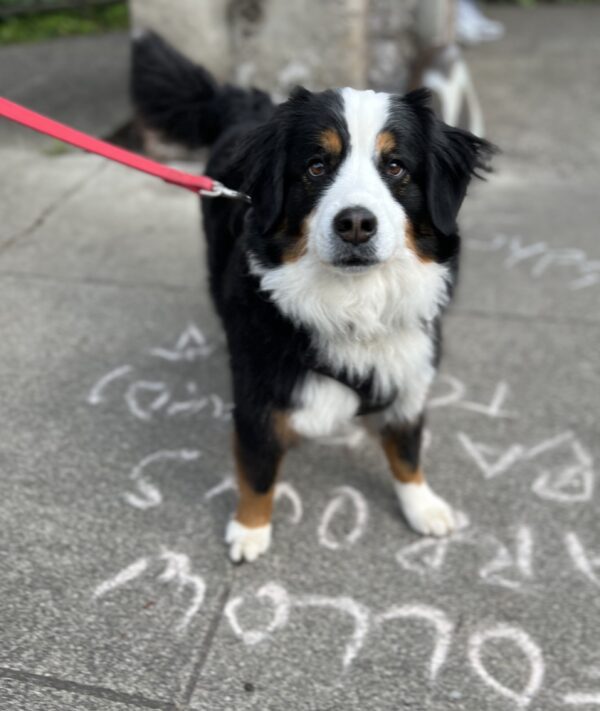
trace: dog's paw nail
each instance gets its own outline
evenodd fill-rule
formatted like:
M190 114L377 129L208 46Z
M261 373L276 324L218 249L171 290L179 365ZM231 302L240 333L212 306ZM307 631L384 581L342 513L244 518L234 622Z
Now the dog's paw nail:
M225 537L226 543L230 545L229 552L229 556L232 562L237 563L241 563L242 561L253 562L262 554L268 550L271 540L271 524L254 528L247 527L235 520L231 520L227 527Z

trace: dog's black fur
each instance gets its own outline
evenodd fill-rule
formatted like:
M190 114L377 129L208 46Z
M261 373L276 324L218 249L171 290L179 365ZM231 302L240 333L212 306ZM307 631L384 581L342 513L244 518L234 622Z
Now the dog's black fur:
M334 372L318 357L310 328L287 317L260 287L260 279L249 269L248 254L265 270L283 264L305 232L305 221L336 176L337 166L343 162L349 143L339 92L329 90L317 94L298 87L287 102L275 107L264 92L218 85L206 70L190 62L155 35L148 35L134 44L132 92L134 103L144 122L167 137L193 147L208 145L213 149L205 172L229 187L251 195L252 205L220 198L202 202L207 246L211 294L227 334L233 383L238 455L251 486L258 492L270 491L286 443L272 425L273 412L287 412L292 406L292 393L308 372L325 373L347 384L360 395L362 413L385 407L396 393L378 394L369 377L358 380L342 370ZM449 290L453 287L457 271L460 242L455 221L470 180L492 151L490 144L462 130L449 127L436 118L428 105L428 93L420 90L403 97L392 97L386 128L396 139L395 159L401 161L411 179L407 183L382 172L383 180L404 210L412 227L416 250L422 260L450 265ZM326 166L326 175L319 180L307 175L306 165L317 152L318 137L332 128L340 138L341 150L335 154L317 153ZM397 445L417 464L422 421L421 417ZM436 361L439 357L439 318L431 326Z

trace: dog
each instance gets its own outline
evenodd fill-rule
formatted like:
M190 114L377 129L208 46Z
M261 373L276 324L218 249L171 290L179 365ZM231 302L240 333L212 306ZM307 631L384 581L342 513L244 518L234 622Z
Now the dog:
M455 219L472 178L488 167L495 148L485 140L441 122L430 109L428 91L417 90L403 96L344 88L319 92L296 88L285 103L275 106L266 92L219 85L205 69L191 62L156 35L148 32L134 42L131 87L134 104L144 124L171 140L193 147L211 146L206 174L251 197L251 204L219 198L202 201L211 295L225 331L229 350L234 403L234 451L239 495L237 509L225 532L232 561L252 561L269 549L275 482L286 450L301 438L325 438L355 431L357 423L367 423L377 434L389 463L402 513L412 530L427 536L446 536L458 527L457 513L428 486L419 463L426 399L440 360L442 314L450 301L457 278L460 240Z

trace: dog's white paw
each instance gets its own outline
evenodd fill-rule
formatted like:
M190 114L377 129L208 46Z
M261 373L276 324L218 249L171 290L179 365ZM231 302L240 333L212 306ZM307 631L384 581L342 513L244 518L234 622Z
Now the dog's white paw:
M402 511L410 527L415 531L423 535L440 537L448 535L464 526L466 522L464 516L454 510L425 483L417 484L406 484L396 483L396 490Z
M230 559L234 562L238 563L243 561L252 562L268 550L271 540L271 524L254 528L246 527L235 519L230 521L227 527L225 537L226 543L230 545L229 552Z

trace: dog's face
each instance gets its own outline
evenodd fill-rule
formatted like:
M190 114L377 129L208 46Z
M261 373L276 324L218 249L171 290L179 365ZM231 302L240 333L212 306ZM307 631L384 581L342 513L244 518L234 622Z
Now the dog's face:
M471 176L491 147L485 141L441 123L428 108L426 91L415 92L404 97L350 89L312 93L299 88L277 111L272 120L254 132L244 147L242 167L247 175L246 189L253 201L252 215L260 237L251 247L266 266L301 260L308 253L326 267L341 272L361 272L401 256L406 249L414 251L421 261L445 262L456 251L455 220Z

